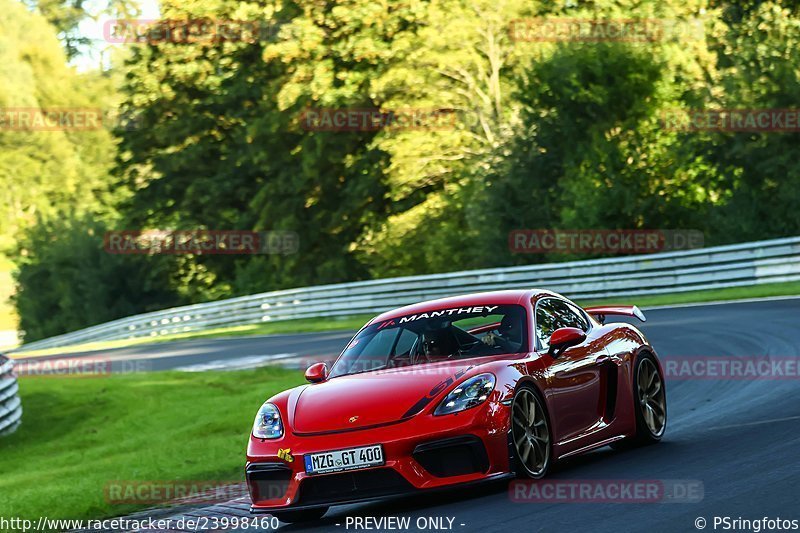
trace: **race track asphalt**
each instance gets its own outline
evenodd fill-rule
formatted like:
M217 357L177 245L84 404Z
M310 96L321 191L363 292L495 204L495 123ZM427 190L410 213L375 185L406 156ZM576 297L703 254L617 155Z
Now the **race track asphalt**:
M676 379L667 377L669 420L664 441L654 446L619 452L607 447L559 464L549 479L560 480L684 480L703 487L702 500L691 503L513 503L508 496L508 481L473 488L375 503L334 507L317 525L285 525L281 531L377 531L348 526L347 517L410 517L413 532L418 518L453 518L453 531L627 532L698 531L694 523L700 516L706 520L706 531L723 531L713 523L714 516L758 520L764 517L800 520L800 379ZM800 299L778 300L649 310L647 323L641 327L663 360L715 356L800 358ZM286 354L319 359L334 357L352 333L323 333L252 338L201 340L148 345L104 352L103 356L121 360L146 361L154 371L237 358Z

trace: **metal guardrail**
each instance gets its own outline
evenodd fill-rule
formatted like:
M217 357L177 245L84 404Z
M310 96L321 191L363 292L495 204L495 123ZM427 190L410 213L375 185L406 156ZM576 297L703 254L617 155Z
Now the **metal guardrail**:
M18 385L16 376L13 374L14 362L0 355L0 436L9 434L16 430L21 421L22 409L20 398L18 396Z
M283 290L175 308L129 317L23 345L17 352L101 341L160 336L223 327L302 318L331 317L380 312L424 300L482 291L540 287L550 289L576 299L595 299L611 297L629 297L800 280L800 237L788 238L667 253L459 272L431 275L402 277Z

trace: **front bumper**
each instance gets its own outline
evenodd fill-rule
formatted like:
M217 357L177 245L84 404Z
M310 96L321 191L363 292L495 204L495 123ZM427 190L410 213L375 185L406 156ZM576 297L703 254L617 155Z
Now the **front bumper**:
M251 513L264 513L283 510L292 510L366 501L468 484L502 477L510 471L508 456L508 407L493 403L488 403L473 410L446 416L419 415L407 421L376 428L322 435L288 435L272 441L250 438L246 475L252 503ZM371 445L377 443L383 444L385 465L358 470L310 476L305 471L304 454ZM292 461L278 458L278 450L291 450Z

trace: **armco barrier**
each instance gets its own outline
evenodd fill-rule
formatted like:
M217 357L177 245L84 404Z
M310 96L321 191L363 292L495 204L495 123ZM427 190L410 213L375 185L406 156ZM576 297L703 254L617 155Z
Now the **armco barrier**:
M16 377L13 372L14 365L13 361L7 359L0 354L0 436L8 434L14 431L19 425L21 420L22 412L21 402L18 396L18 385Z
M378 312L423 300L481 291L540 287L550 289L570 297L584 300L611 297L629 297L800 280L800 237L781 239L667 253L449 273L384 279L283 290L176 308L129 317L23 345L18 351L49 348L100 341L159 336L222 327L301 318L329 317Z

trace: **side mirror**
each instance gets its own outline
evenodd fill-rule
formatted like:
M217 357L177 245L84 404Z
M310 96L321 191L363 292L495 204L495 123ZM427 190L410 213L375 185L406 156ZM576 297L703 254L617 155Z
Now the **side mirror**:
M311 365L306 371L305 374L305 379L311 383L316 383L324 381L327 377L328 372L326 363L322 362Z
M572 346L582 343L586 338L586 333L577 328L569 327L563 327L554 331L549 340L549 353L554 356L556 356L562 351Z

